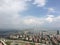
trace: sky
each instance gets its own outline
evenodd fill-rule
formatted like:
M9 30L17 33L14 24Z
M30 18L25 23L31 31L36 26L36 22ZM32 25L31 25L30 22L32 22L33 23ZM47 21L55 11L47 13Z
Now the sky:
M60 29L60 7L59 3L60 5L60 0L0 0L0 29L29 29L33 28L46 29Z

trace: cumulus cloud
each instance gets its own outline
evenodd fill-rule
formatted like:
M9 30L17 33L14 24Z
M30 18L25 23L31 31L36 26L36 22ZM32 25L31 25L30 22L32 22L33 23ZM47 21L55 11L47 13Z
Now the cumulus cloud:
M60 21L60 16L56 16L52 15L53 16L49 16L45 18L46 20L44 21L47 21L43 24L45 24L46 27L46 25L50 28L51 26L52 29L55 28L55 29L60 27L60 23L59 19ZM52 27L53 27L53 28L52 28Z
M40 18L34 17L28 17L24 18L23 22L24 22L25 25L32 26L34 25L35 27L37 25L39 27L43 27L47 25L49 27L60 27L60 26L59 22L60 23L59 19L60 21L60 16L55 17L54 15L48 15L46 16L41 18L40 16Z
M59 28L60 27L60 23L59 19L60 21L60 16L48 15L49 16L45 18L46 20L45 25L48 25L48 27L52 27Z
M26 6L26 5L25 1L21 0L1 0L3 1L0 0L0 10L2 11L6 10L4 11L12 11L10 10L14 11L18 11L19 10L20 11L25 10Z
M16 27L14 28L19 27L20 22L21 20L19 19L21 19L19 14L17 13L24 11L25 9L26 11L28 7L27 6L27 2L26 4L25 0L0 0L0 28L12 28Z
M27 17L24 19L24 23L28 25L40 25L44 23L41 18L36 18L38 17L29 16L31 17Z
M39 7L44 7L46 4L47 0L34 0L34 3L33 4L37 5Z
M47 16L46 20L50 23L53 22L54 18L54 16L52 15L47 15Z
M48 11L55 12L55 9L53 8L48 8Z
M54 15L48 15L44 17L38 17L30 16L26 16L24 17L20 14L18 13L24 11L28 9L28 4L26 2L27 0L0 0L0 28L5 28L12 29L10 28L15 29L19 29L23 28L21 29L28 27L28 28L33 27L37 25L38 27L42 26L43 27L45 25L53 26L53 27L58 25L58 27L60 27L59 23L60 23L59 19L60 21L60 16L55 17ZM35 2L34 3L42 7L45 6L46 2L45 4L46 0L35 0ZM50 8L49 11L54 11L54 9ZM30 1L32 0L29 0Z
M56 10L53 8L46 8L48 11L47 15L49 15L51 13L56 13Z

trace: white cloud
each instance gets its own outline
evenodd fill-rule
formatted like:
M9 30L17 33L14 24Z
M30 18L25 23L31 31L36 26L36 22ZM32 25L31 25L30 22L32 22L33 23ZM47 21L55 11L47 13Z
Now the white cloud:
M52 14L50 13L55 13L57 11L53 8L44 8L48 10L47 15Z
M41 19L40 18L32 17L34 16L30 17L26 17L24 20L24 24L31 25L42 25L43 23Z
M15 28L19 27L19 25L21 22L20 18L21 19L19 14L18 13L20 12L28 9L27 5L28 7L28 4L24 1L26 0L0 0L0 28Z
M0 10L3 11L12 11L10 10L15 11L21 11L26 9L27 8L26 5L25 1L21 0L3 0L1 1L0 2Z
M39 17L40 18L34 17L28 17L24 18L23 22L25 25L32 26L36 26L37 25L39 27L44 27L45 25L45 28L47 24L48 27L56 27L54 28L59 27L60 27L60 23L59 19L60 21L60 16L56 16L56 17L53 15L48 15L46 16L41 18Z
M49 15L45 17L41 17L37 18L39 17L30 16L26 16L24 17L18 14L18 12L20 12L28 9L28 5L25 0L0 0L0 28L7 28L20 29L24 27L25 27L25 28L31 26L29 27L34 26L36 25L40 27L40 26L44 27L43 26L48 24L49 26L53 26L53 27L58 25L58 27L60 27L60 23L59 19L60 21L60 16L54 17L56 16L50 15ZM42 7L45 6L46 3L45 2L47 1L43 0L35 0L36 2L34 3ZM49 11L54 11L54 9L50 8ZM27 25L28 26L26 26L26 25Z
M54 16L52 15L46 15L49 16L45 19L50 23L53 22L54 18L53 20Z
M60 23L59 19L60 21L60 16L56 16L50 15L52 16L49 16L44 19L46 19L45 22L46 20L45 25L49 25L47 26L50 27L59 28L60 27Z
M24 0L27 1L33 1L31 0Z
M37 5L39 7L44 7L46 4L47 0L34 0L34 3L33 4Z
M53 8L48 8L48 11L51 12L55 12L55 9Z

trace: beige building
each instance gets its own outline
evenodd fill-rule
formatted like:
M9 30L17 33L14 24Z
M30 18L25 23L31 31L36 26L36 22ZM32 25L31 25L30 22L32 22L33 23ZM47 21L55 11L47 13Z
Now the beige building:
M4 41L0 41L0 45L6 45Z

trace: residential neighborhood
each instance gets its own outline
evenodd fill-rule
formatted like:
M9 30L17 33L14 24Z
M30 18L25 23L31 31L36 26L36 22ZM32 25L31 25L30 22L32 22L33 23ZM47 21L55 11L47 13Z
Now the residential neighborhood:
M0 42L0 45L60 45L60 37L59 30L57 30L55 34L48 34L48 32L46 31L40 32L42 33L31 33L28 31L27 33L25 32L22 33L24 34L18 33L11 34L13 33L9 34L9 36L1 38L2 42ZM0 35L0 37L1 37L1 36Z

